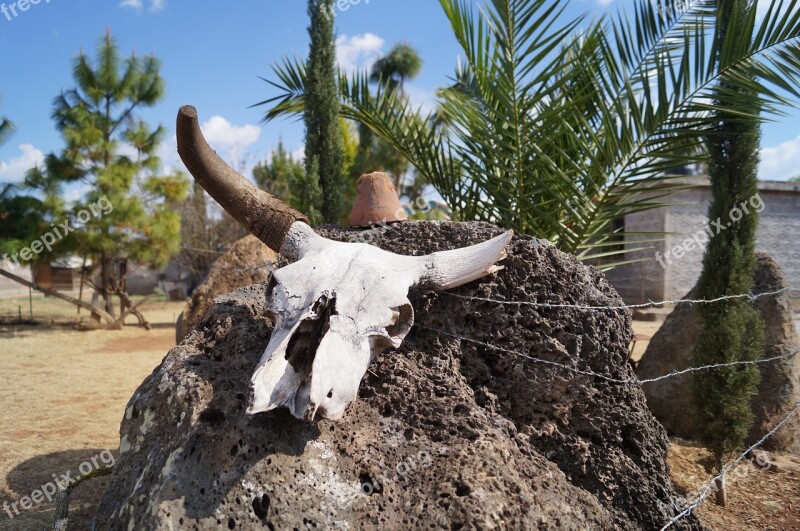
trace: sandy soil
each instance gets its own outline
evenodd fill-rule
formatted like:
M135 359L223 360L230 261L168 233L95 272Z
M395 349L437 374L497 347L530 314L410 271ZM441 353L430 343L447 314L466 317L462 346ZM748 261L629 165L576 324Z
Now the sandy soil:
M38 298L34 299L34 317L49 324L36 326L8 325L21 311L27 319L28 298L0 300L0 453L0 504L16 504L21 513L10 520L4 506L0 513L0 529L33 530L53 523L54 504L46 500L25 511L20 508L19 500L69 471L75 475L80 464L102 463L109 450L116 456L119 423L128 400L140 383L163 358L174 344L174 321L184 304L158 301L145 305L143 312L154 328L149 332L130 326L121 331L76 331L68 324L75 320L75 308L60 301ZM700 517L710 528L718 530L800 530L800 459L789 456L774 456L779 465L773 471L752 473L729 485L731 505L725 510L708 503L699 510ZM707 454L704 449L683 441L674 441L669 458L674 480L681 492L691 495L708 477L700 464ZM93 509L107 484L107 477L86 482L75 489L70 507L72 529L88 529ZM652 336L661 323L634 321L635 333ZM635 358L641 356L648 342L639 340L634 351Z
M752 461L746 460L733 469L727 477L728 505L724 508L715 504L713 491L707 502L699 508L697 513L703 523L712 529L725 530L800 531L800 457L783 454L769 454L764 452L752 457ZM700 489L709 483L711 478L702 465L711 459L711 452L689 441L673 440L669 455L672 479L679 493L691 501L695 499Z
M93 466L92 457L100 465L109 460L108 450L116 451L119 441L118 430L125 406L139 384L160 362L174 344L174 320L184 303L155 302L145 306L143 312L154 328L150 332L130 326L120 331L77 331L65 324L74 318L74 309L68 304L50 300L35 300L35 317L47 316L48 325L32 326L0 325L0 504L6 503L14 518L10 519L5 505L0 512L0 529L38 529L53 522L54 504L46 499L32 508L16 514L11 504L52 482L54 474L60 476L71 470L74 478L81 463ZM89 518L108 480L99 477L75 488L70 509L75 525L72 529L87 529ZM9 308L17 311L17 301L0 301L0 315Z

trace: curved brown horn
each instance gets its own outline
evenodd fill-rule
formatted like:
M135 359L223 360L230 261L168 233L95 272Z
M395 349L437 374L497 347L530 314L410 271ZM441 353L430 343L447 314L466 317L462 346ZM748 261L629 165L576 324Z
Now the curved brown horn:
M271 195L258 188L225 163L208 144L204 138L200 129L196 108L187 105L180 108L177 119L177 141L179 154L184 163L197 182L233 217L274 251L279 252L282 244L293 223L297 221L308 223L307 217Z

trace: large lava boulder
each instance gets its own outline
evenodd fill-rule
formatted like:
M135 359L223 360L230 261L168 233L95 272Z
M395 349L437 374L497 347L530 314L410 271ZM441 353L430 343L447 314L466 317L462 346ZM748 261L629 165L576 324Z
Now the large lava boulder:
M588 311L566 308L539 309L457 298L445 293L413 293L417 324L401 347L376 357L362 383L359 398L340 421L302 422L282 410L247 416L250 377L266 346L272 328L265 312L267 286L249 286L219 299L181 345L173 349L130 399L122 422L120 452L111 482L98 508L95 522L103 529L328 529L658 529L674 515L677 497L667 472L667 435L648 410L642 389L636 384L619 384L586 373L593 371L615 379L632 379L627 349L631 336L630 314L618 311ZM455 290L457 294L509 301L540 301L560 304L619 305L623 303L601 273L539 240L515 236L503 271ZM490 224L421 222L372 229L368 235L376 246L398 253L416 255L478 243L502 232ZM347 241L364 240L363 233L332 229L319 231L329 238ZM680 520L674 529L703 529L692 515ZM574 367L578 373L533 358Z
M176 328L176 339L179 344L190 330L197 324L213 305L214 298L219 295L232 292L241 287L254 284L265 284L269 282L273 270L279 259L278 255L254 236L250 235L235 242L226 253L214 262L206 279L193 293L179 317Z
M675 308L652 339L636 370L640 379L648 379L693 366L692 351L699 332L699 320L694 306L683 302ZM751 405L756 418L748 437L748 444L755 443L774 427L800 400L800 354L786 359L760 364L761 380L757 394L753 397ZM692 439L698 437L702 418L692 398L693 373L645 384L644 388L650 409L669 432L679 436ZM789 356L799 349L791 304L788 292L757 298L755 305L765 325L765 343L764 358ZM769 293L786 289L786 282L783 272L775 259L766 253L758 253L753 293ZM771 450L791 450L800 447L800 417L794 416L781 430L766 441L764 447ZM684 298L692 300L696 287Z

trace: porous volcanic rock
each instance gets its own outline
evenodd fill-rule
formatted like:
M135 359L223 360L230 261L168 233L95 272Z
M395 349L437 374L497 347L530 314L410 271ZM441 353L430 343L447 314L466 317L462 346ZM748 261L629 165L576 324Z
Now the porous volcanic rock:
M206 279L193 293L179 318L176 330L176 342L180 343L186 335L202 318L211 307L215 298L220 295L233 292L238 288L254 284L265 284L269 282L272 271L280 256L254 236L249 235L235 242L225 254L215 261Z
M271 328L265 312L267 286L251 286L219 299L181 345L173 349L131 398L122 421L120 451L111 482L98 507L95 520L101 529L310 529L658 529L676 513L672 503L680 500L671 484L666 463L667 436L647 408L643 392L637 384L620 384L532 360L531 356L619 379L633 378L627 351L632 332L629 313L556 308L540 309L462 299L441 293L412 293L417 325L400 348L377 356L363 380L359 397L341 421L302 422L283 409L248 417L249 379L266 345ZM618 305L623 303L601 273L539 240L515 236L501 272L452 291L457 294L512 301L542 301L565 304ZM415 255L477 243L502 232L488 223L417 222L370 229L369 238L354 230L320 229L323 236L344 241L367 240L392 252ZM703 529L692 515L680 520L673 529ZM525 354L516 355L468 341L464 337Z
M692 352L699 330L699 320L694 307L686 303L678 304L651 340L636 370L637 376L643 380L692 367ZM759 365L761 376L758 392L751 402L756 419L748 437L748 444L753 444L777 424L800 400L800 355ZM643 385L650 409L669 432L682 437L692 439L698 437L701 417L693 402L691 386L694 376L691 373ZM798 345L789 293L757 298L755 305L765 325L765 343L764 358L779 357L797 351ZM758 252L753 293L767 293L786 289L785 276L776 260L769 254ZM764 447L771 450L791 450L800 447L800 418L796 415L781 430L765 442ZM696 288L686 294L685 299L692 299Z

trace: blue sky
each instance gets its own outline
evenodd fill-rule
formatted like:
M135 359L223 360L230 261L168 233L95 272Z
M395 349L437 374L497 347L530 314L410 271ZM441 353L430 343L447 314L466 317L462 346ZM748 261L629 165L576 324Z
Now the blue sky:
M41 0L23 12L16 8L17 17L0 15L0 99L0 111L18 126L15 135L0 150L0 181L19 181L26 169L40 159L43 153L60 150L62 143L50 117L53 99L63 89L72 88L71 62L82 48L93 58L98 41L109 27L123 54L154 54L163 62L162 74L166 81L166 98L155 107L140 113L151 124L162 123L169 129L169 138L161 150L166 166L179 164L174 151L174 119L179 106L188 102L197 106L207 137L223 156L245 171L265 156L283 139L288 149L300 153L303 142L302 125L288 120L260 125L261 110L249 106L276 93L257 76L271 77L270 66L284 55L306 56L308 38L304 0L239 0L224 2L201 0ZM425 62L421 76L407 87L414 101L430 104L436 87L445 84L456 63L459 51L436 0L353 0L337 17L339 60L345 68L367 67L396 42L407 41L417 48ZM768 125L764 131L761 178L782 180L800 174L800 115L797 111L780 123ZM630 4L630 0L573 0L568 14L593 13ZM8 8L20 0L0 0Z

